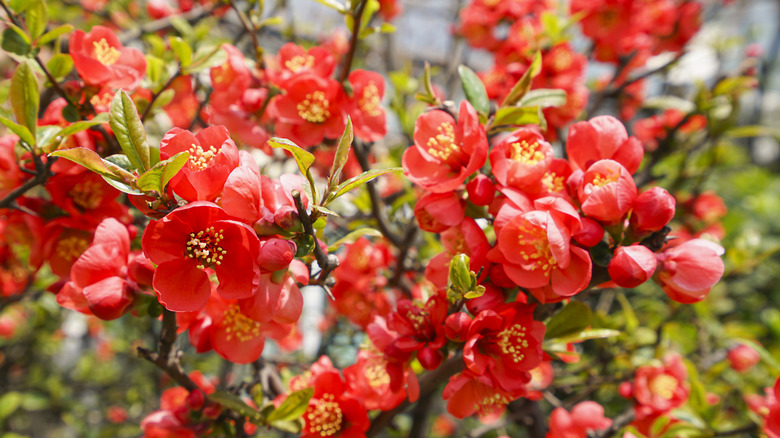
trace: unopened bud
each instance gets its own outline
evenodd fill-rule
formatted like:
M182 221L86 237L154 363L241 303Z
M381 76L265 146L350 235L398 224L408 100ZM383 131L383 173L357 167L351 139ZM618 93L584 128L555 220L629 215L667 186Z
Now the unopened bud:
M657 267L657 260L655 255L651 250L644 246L638 244L626 247L618 247L608 266L608 271L612 280L621 287L630 288L636 287L651 278Z

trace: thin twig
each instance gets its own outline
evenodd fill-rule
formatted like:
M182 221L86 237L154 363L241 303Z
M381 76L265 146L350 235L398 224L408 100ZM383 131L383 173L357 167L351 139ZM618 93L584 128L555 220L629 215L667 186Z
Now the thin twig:
M149 114L155 102L163 92L169 88L172 84L181 74L181 68L177 68L176 71L162 87L162 88L153 94L147 106L143 112L140 117L141 121L144 122Z
M315 284L324 285L329 273L339 266L339 261L338 257L332 254L326 254L320 246L314 230L312 220L303 204L300 192L294 190L292 194L299 216L305 232L313 238L314 242L314 256L320 268L320 272L317 278L313 283Z
M156 353L141 347L137 349L139 356L154 364L180 385L190 391L192 391L199 388L187 375L182 368L179 360L179 356L174 347L177 336L177 329L176 314L164 308L163 313L163 323Z
M340 82L343 83L346 81L351 70L353 61L357 46L361 24L363 12L369 0L361 0L357 7L352 13L353 22L352 31L349 48L340 75Z

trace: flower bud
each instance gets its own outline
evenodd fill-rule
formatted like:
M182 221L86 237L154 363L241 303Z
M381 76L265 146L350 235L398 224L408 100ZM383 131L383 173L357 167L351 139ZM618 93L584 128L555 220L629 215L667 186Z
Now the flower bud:
M741 344L729 350L727 357L733 369L741 373L750 369L760 361L760 356L758 352L752 348L743 344Z
M495 192L495 186L486 175L479 174L466 185L466 188L469 196L469 200L476 205L483 206L489 205L493 200Z
M589 247L593 247L602 241L604 234L604 229L598 222L586 217L580 218L582 225L581 230L572 236L575 241L584 246Z
M297 252L297 247L294 242L277 238L271 238L261 243L260 250L257 261L261 269L267 272L273 272L287 268Z
M195 389L188 394L185 400L185 403L188 408L195 411L200 410L205 402L205 396L203 392L199 389Z
M217 418L220 414L222 410L222 406L220 404L214 403L210 403L203 409L203 413L205 417L210 418Z
M640 195L635 199L631 216L631 226L638 232L654 232L659 230L668 224L674 216L675 212L676 202L675 198L662 188L658 187L653 187Z
M694 239L671 248L656 256L662 268L656 279L670 298L681 303L688 304L700 301L706 297L712 288L720 279L724 271L724 264L720 257L724 252L724 248L713 242L702 239Z
M291 206L280 206L274 213L274 223L279 227L286 231L303 231L303 229L297 210Z
M429 347L425 347L418 351L417 357L420 363L424 369L428 370L432 370L437 368L442 362L444 357L442 352L438 349L433 348Z
M637 286L647 281L653 274L657 266L657 261L654 253L646 247L641 245L636 244L628 247L618 247L608 266L608 271L613 281L621 287L632 288Z
M448 339L457 342L463 342L467 339L468 330L471 324L471 319L465 312L458 312L448 316L445 320L445 334Z

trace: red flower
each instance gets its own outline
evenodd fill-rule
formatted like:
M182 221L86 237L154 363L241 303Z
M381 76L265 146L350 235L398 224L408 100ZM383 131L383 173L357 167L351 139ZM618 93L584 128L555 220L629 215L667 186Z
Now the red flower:
M625 127L619 120L611 116L598 116L589 120L575 123L570 128L566 144L567 155L574 169L586 170L594 163L599 160L608 159L616 161L623 165L631 175L635 173L641 163L644 153L641 143L634 137L628 137Z
M333 73L335 68L335 60L333 56L327 49L317 46L307 49L293 43L286 43L280 49L277 56L277 61L278 65L276 69L270 68L266 70L271 82L281 88L289 89L288 84L291 80L306 74L311 74L325 79L330 77Z
M123 46L119 39L110 28L98 25L93 27L87 34L80 30L76 30L70 39L69 50L76 69L79 74L88 84L116 88L133 89L137 87L146 72L146 58L140 50Z
M657 255L661 269L656 279L668 296L674 300L686 304L695 303L705 298L712 288L720 279L724 271L724 264L720 257L724 253L724 249L719 245L704 239L693 239L668 249Z
M636 197L632 208L631 219L631 223L634 230L641 233L659 231L673 219L676 209L676 199L661 187L653 187Z
M456 189L472 174L484 165L488 151L488 143L484 128L480 123L476 112L469 102L461 102L459 118L457 122L446 111L434 110L420 116L415 123L414 145L405 151L402 160L408 178L428 191L436 193L445 193Z
M406 397L406 392L402 387L394 391L390 385L391 380L386 368L387 364L380 354L370 352L366 350L360 350L355 364L344 369L344 373L349 389L349 393L363 402L367 410L390 410L399 405Z
M179 173L171 179L170 186L173 191L183 198L190 201L201 200L214 200L221 192L230 172L239 165L238 149L224 126L211 126L194 135L189 131L178 128L174 128L167 132L161 141L161 159L166 159L178 153L186 151L190 154L189 160Z
M348 79L353 90L353 95L349 102L350 103L349 112L353 123L355 136L366 142L374 142L382 139L386 134L386 113L381 103L385 90L384 78L379 73L363 70L356 70L351 72Z
M425 193L416 203L414 209L414 214L421 229L433 233L439 233L451 227L457 226L464 220L465 210L465 202L456 191L442 193Z
M523 390L531 375L524 375L541 364L543 354L541 346L544 339L545 327L543 323L533 319L533 307L517 302L508 304L499 312L491 310L484 310L475 317L469 329L463 352L464 363L470 371L478 375L490 373L504 390L513 392Z
M636 185L632 177L625 167L613 160L601 160L594 163L587 169L579 186L578 195L583 213L592 218L608 225L616 223L623 219L631 208L637 195Z
M687 401L690 392L687 382L687 370L680 355L672 354L664 358L664 364L659 366L641 366L636 371L633 385L624 383L620 390L621 394L635 397L636 404L637 420L645 417L664 413L681 406Z
M342 134L346 124L346 112L342 87L337 81L329 78L324 78L311 74L305 74L296 77L288 82L284 94L274 97L269 105L268 112L279 121L276 124L276 135L281 137L288 138L302 146L313 146L322 142L324 138L337 138Z
M608 265L608 271L612 280L619 286L626 288L633 288L647 281L653 274L657 266L657 262L655 254L649 249L643 245L635 244L630 246L620 246L616 249L614 254Z
M259 242L253 230L244 224L232 220L223 210L213 203L198 201L175 210L160 220L151 222L144 231L142 245L144 252L150 260L158 265L154 275L153 286L162 305L173 311L195 311L204 307L209 298L211 288L207 269L214 269L220 282L217 290L223 298L230 299L248 298L255 294L259 281L259 268L256 261L259 250Z
M604 408L596 402L590 401L587 401L576 404L572 409L570 413L561 407L555 409L552 413L549 420L549 430L547 434L547 438L588 438L590 432L596 432L607 428L612 425L612 420L604 416Z
M71 269L71 279L57 294L57 302L64 307L87 314L92 314L104 320L111 320L120 317L133 301L133 294L127 282L127 266L130 249L130 237L126 227L115 219L107 218L97 227L92 245L78 258Z
M733 369L741 373L747 371L757 364L760 360L760 355L756 350L745 344L739 344L739 345L729 350L727 357Z
M464 370L450 378L442 394L443 399L448 401L447 406L447 411L457 418L464 418L478 413L480 416L492 418L499 416L504 410L508 403L524 394L524 390L512 392L503 389L492 375L488 374L479 375L468 370ZM527 382L530 378L529 373L518 373L513 377Z
M496 145L490 152L490 161L493 173L499 184L523 190L534 186L538 186L532 191L537 192L541 189L542 179L552 162L553 158L552 146L546 142L537 130L530 128L520 128Z
M314 394L303 416L304 426L302 433L302 438L320 438L326 436L356 438L364 435L370 425L366 409L360 401L349 394L347 386L338 372L324 372L313 379Z

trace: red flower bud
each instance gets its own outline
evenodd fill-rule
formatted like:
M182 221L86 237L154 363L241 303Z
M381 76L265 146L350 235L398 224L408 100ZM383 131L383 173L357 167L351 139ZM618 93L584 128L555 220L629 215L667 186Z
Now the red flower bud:
M593 247L602 241L604 234L604 229L598 222L586 217L580 218L582 225L582 227L580 231L572 236L575 241L584 246L589 247Z
M471 324L471 319L465 312L459 312L449 315L445 320L445 336L449 339L456 342L462 342L466 340L469 328Z
M631 224L634 229L639 232L653 232L662 229L674 217L676 202L675 198L662 188L658 187L653 187L640 195L635 199L631 216Z
M610 276L615 283L622 287L629 288L635 287L647 281L653 274L657 266L657 261L654 253L646 247L641 245L636 244L628 247L618 247L614 254L609 264L608 269Z
M740 344L728 352L728 359L733 369L741 373L750 369L760 361L760 356L758 352L752 348L744 344Z
M495 187L494 185L487 176L480 174L470 181L466 186L469 198L474 205L485 206L490 204L493 200L495 192Z
M185 400L186 406L191 410L197 411L202 408L205 401L205 396L203 392L199 389L195 389L188 394Z
M437 368L442 362L444 357L442 352L438 349L430 347L425 347L418 351L417 357L420 363L424 369L428 370L432 370Z
M210 403L203 409L203 413L205 417L210 418L217 418L220 414L222 410L222 406L219 404L214 403Z
M294 242L276 238L271 238L261 243L260 250L257 261L261 269L268 272L278 271L287 268L297 252L297 248Z

